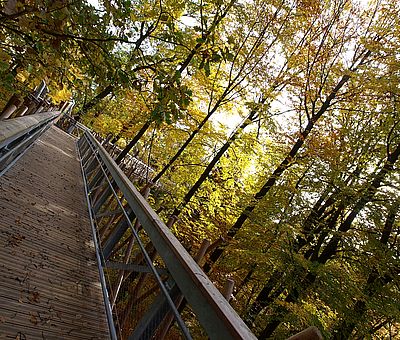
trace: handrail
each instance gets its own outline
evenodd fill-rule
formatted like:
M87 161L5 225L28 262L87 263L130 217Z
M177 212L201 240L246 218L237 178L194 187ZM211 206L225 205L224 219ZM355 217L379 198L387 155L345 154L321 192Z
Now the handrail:
M33 143L59 116L60 112L58 111L50 111L6 120L0 122L0 176L4 174L29 148Z
M60 128L66 130L69 134L73 135L77 133L79 137L83 130L84 131L88 130L92 133L101 144L107 146L107 145L111 146L111 150L107 149L111 156L116 156L123 150L116 145L109 142L105 139L100 136L100 135L81 123L76 121L74 118L67 114L63 114L62 118L60 120ZM134 174L138 177L145 179L147 174L149 175L149 179L151 180L155 173L154 169L138 158L128 153L124 158L121 163L120 167L135 168ZM69 127L62 126L64 121L69 121ZM153 185L156 187L160 185L159 183Z
M49 112L44 112L32 115L9 119L0 122L0 148L1 148L27 133L40 126L46 125L48 122L52 121L59 116L59 111L53 111Z
M158 253L159 253L172 277L198 318L201 324L211 339L257 339L250 330L209 279L190 255L162 221L107 152L87 129L83 135L97 148L97 154L105 165L116 185L122 193L125 199L149 237Z

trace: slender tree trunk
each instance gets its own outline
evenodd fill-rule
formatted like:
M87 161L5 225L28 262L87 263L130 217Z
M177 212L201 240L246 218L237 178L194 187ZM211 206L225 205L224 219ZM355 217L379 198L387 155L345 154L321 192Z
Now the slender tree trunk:
M281 271L275 270L272 274L267 282L261 291L258 295L256 299L251 305L246 315L245 321L249 327L251 327L256 318L263 309L270 304L274 300L274 296L270 296L272 292L276 286L281 280L284 273ZM278 289L279 291L279 286Z
M338 228L338 233L332 236L332 237L319 256L316 258L315 263L324 264L336 254L339 243L343 236L350 228L354 220L367 203L369 203L373 198L385 177L389 173L394 170L394 165L398 159L400 154L400 144L398 144L394 151L388 155L386 162L379 172L375 175L372 181L365 191L363 196L359 199L352 210L344 221L340 225ZM290 303L297 302L302 292L307 291L317 278L317 274L309 272L305 277L301 284L293 288L289 293L285 301ZM285 313L282 312L278 315L270 322L266 326L259 336L259 339L265 339L269 338L283 320Z
M113 92L115 86L110 84L99 93L82 107L80 111L78 112L73 116L75 120L79 122L80 121L83 114L84 114L92 108L100 101Z
M333 229L341 212L343 211L345 205L341 204L338 208L333 208L329 215L327 212L328 209L337 203L337 198L341 191L339 190L334 190L327 188L319 199L314 205L303 223L303 229L300 236L297 238L292 247L295 254L299 253L306 245L311 247L305 253L304 257L308 259L318 253L322 240L327 236L327 232L319 238L314 248L310 246L314 240L314 235L318 235L323 227L328 224L327 230ZM285 274L285 271L274 270L270 276L269 280L265 284L263 288L250 306L246 319L247 324L251 327L255 319L262 310L268 306L283 292L286 287L281 282ZM360 169L357 168L344 182L348 185L355 176L359 177ZM324 221L328 215L328 220ZM316 225L320 227L315 228ZM281 284L277 286L280 282Z
M233 238L241 228L250 215L254 210L259 201L266 196L275 183L290 166L295 159L299 151L318 120L324 115L330 106L332 101L335 99L338 93L351 77L349 74L344 74L325 100L318 111L311 117L305 129L300 134L300 136L286 157L275 170L258 193L254 194L254 201L246 207L235 223L230 229L227 234L228 238L228 242L227 242L216 249L211 255L204 267L205 272L209 272L213 264L218 260L229 243L229 239ZM366 49L359 59L358 64L352 67L351 71L354 72L358 70L359 66L364 64L368 59L372 52Z
M347 339L351 338L351 333L357 325L357 322L360 321L363 315L367 311L366 299L364 298L356 302L354 306L351 320L344 319L335 329L333 333L333 339ZM377 293L382 288L393 280L394 275L379 275L378 269L374 268L368 277L366 286L364 290L367 297L371 297ZM386 245L395 221L395 218L399 208L397 201L391 208L387 217L380 241L384 245ZM260 335L258 339L268 339L279 325L281 320L278 316L270 322ZM314 273L308 273L303 281L302 285L303 291L307 290L315 281L317 277ZM301 295L299 289L295 287L285 300L285 302L297 302ZM279 314L282 319L286 313L282 310ZM318 258L316 262L321 263L325 263L323 259ZM336 252L336 248L329 257L332 258ZM378 173L376 178L380 177L380 173ZM373 187L374 183L370 186Z
M309 121L304 131L300 132L300 136L288 154L268 179L258 193L254 194L254 202L248 205L244 210L235 223L229 230L227 234L228 238L231 239L236 235L255 208L258 202L267 195L269 191L286 170L290 167L309 134L315 126L315 124L329 108L332 101L336 96L340 89L346 84L350 77L349 75L344 75L340 80L329 96L327 98L319 110ZM229 242L227 242L214 250L204 268L205 272L209 272L213 264L219 259Z
M351 313L351 318L343 318L341 322L337 325L332 332L333 336L333 339L337 340L350 338L353 331L367 310L366 298L364 296L363 299L359 300L355 303ZM379 275L377 268L373 268L368 277L365 289L364 290L365 296L371 298L388 283L393 280L393 275L387 277L382 279ZM399 201L397 200L390 208L387 216L380 240L381 244L386 247L396 219L396 216L399 210Z
M202 34L202 39L196 44L178 70L181 73L186 69L192 59L201 47L215 30L220 23L226 16L231 8L237 0L231 0L224 10L220 15L215 17L213 22L210 27L206 32Z
M229 138L218 152L207 166L199 178L196 182L187 193L180 204L174 209L173 216L177 217L192 198L196 193L200 187L205 181L209 175L210 172L225 153L229 148L232 143L239 137L242 132L248 125L252 123L257 116L258 109L254 109L247 117L243 123L239 127Z
M117 157L115 160L117 164L120 164L121 162L124 158L136 144L145 133L151 125L152 121L150 120L148 120L142 127L135 136L130 142L121 152Z
M203 35L203 39L197 43L187 56L180 66L178 70L181 73L188 67L191 61L196 54L200 48L206 41L210 35L211 35L218 25L227 14L230 9L237 0L232 0L229 4L225 9L223 13L215 18L213 23L210 27L208 31ZM118 165L122 160L136 144L138 141L148 129L152 121L149 119L143 126L136 136L131 141L116 159ZM178 156L176 156L174 160L169 162L166 169L161 173L157 175L157 179L152 180L155 182L160 178L182 152L182 150ZM205 123L209 117L204 121L203 126ZM196 135L198 131L197 131L192 138ZM191 139L186 145L190 143Z
M361 320L368 309L367 304L367 299L371 298L385 286L393 280L393 275L387 276L383 278L379 276L378 272L375 270L369 275L365 291L365 297L361 300L357 300L352 309L350 319L345 317L340 324L336 326L332 333L332 340L350 339L352 338L352 334L354 330Z
M123 127L118 133L118 134L111 139L111 144L115 144L122 136L122 134L128 131L131 126L131 121L129 122L125 125Z
M253 303L252 303L246 316L246 323L251 327L256 318L263 309L267 307L277 298L288 288L284 281L286 272L281 270L274 270L269 279L266 283L261 291L257 296ZM336 222L338 215L335 214L331 220L331 224L334 220ZM304 243L297 249L296 253L298 253L302 247L309 243ZM306 254L304 258L307 258L313 254ZM316 249L310 247L311 251L315 251ZM319 249L318 245L315 247ZM295 245L292 247L296 247L296 243Z
M153 179L153 183L156 183L166 172L171 166L181 155L186 148L194 138L199 132L201 129L215 112L218 106L214 106L214 109L210 111L207 115L196 128L190 135L188 139L185 142L163 168Z
M247 273L243 280L237 286L233 294L235 296L250 282L257 266L254 262L253 264L251 264L250 268Z
M398 160L400 153L400 144L398 144L396 148L393 152L389 154L385 163L381 170L376 174L373 180L366 190L365 194L358 201L352 211L338 229L339 234L333 236L319 257L317 262L324 263L336 252L336 250L343 233L347 232L350 228L352 223L356 217L359 213L365 206L370 201L377 191L386 175L393 170L395 162Z

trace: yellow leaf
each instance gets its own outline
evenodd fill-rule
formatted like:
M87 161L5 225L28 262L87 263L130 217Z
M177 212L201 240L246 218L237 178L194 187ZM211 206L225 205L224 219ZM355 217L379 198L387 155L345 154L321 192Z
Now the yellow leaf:
M63 90L53 91L49 94L50 97L56 104L61 102L70 100L72 95L70 91L64 85L62 89Z

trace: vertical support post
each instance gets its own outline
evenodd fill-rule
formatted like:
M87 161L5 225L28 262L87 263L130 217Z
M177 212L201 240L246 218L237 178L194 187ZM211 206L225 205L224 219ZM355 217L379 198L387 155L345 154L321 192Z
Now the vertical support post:
M28 110L30 103L30 99L26 97L23 101L22 105L12 114L13 119L15 117L17 117L24 116Z
M17 109L22 103L22 100L19 98L14 94L10 99L6 105L1 113L0 118L0 120L3 120L9 118Z
M314 326L311 326L301 332L294 335L287 339L288 340L323 340L323 338L318 328Z
M164 340L174 320L174 316L170 312L165 318L163 321L159 330L157 333L157 337L155 337L159 340ZM200 262L206 253L210 245L211 244L209 240L205 239L204 239L197 253L193 258L196 262L196 263L200 263ZM179 294L175 301L175 304L178 309L181 310L180 306L184 307L186 305L186 301L182 305L183 299L183 295Z
M129 226L129 223L127 222L125 217L123 217L121 221L114 229L108 237L106 241L104 243L103 251L103 255L106 260L108 260L115 246L125 233ZM136 217L133 211L128 212L128 217L132 220Z
M46 84L44 80L41 81L41 82L36 88L34 92L33 97L36 99L40 99L38 98L43 97L43 92L45 95L46 91Z
M112 307L114 308L118 293L120 289L122 283L125 276L125 271L121 270L118 276L117 283L113 292L112 301ZM132 236L125 254L123 263L127 264L129 261L133 247L134 243L134 236L133 238ZM145 186L143 196L147 201L150 191L150 186ZM134 227L137 231L140 227L140 222L136 219Z
M127 338L130 340L149 340L153 338L155 332L159 326L161 322L169 312L170 308L168 304L166 299L163 294L159 294L156 298L143 317L139 322L132 334ZM173 287L170 291L169 294L174 302L179 296L180 292L175 283Z
M230 279L226 279L228 280L226 281L223 289L223 295L228 302L232 299L234 286L235 284L234 280Z
M39 100L35 99L37 98L32 98L28 107L28 109L25 113L24 115L30 115L35 113L39 105Z

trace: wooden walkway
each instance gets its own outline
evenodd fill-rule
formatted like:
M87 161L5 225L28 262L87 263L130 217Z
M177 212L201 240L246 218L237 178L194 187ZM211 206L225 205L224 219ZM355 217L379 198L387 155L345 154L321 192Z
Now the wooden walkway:
M0 339L109 339L98 273L84 193L80 168L73 138L53 126L0 180Z

